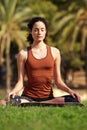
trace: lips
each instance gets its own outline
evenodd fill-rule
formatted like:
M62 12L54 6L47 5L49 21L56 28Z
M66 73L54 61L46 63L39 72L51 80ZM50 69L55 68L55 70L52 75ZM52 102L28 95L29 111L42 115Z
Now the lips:
M42 36L37 36L38 38L42 38Z

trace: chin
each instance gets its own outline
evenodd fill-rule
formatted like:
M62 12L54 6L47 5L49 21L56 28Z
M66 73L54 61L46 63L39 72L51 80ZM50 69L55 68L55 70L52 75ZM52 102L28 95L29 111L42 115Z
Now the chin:
M39 39L35 41L40 42L44 40L42 39Z

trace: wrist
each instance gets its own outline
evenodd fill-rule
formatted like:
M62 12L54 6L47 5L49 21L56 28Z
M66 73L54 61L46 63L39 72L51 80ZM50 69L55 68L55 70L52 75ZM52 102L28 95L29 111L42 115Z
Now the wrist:
M72 91L69 87L68 93L70 94L74 91L73 90Z

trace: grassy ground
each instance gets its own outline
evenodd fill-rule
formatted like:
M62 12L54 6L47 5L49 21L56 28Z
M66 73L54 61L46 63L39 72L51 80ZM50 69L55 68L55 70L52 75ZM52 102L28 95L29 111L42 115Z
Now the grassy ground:
M53 106L47 107L39 107L35 106L27 107L15 107L7 105L9 106L6 107L0 106L0 130L86 130L87 128L87 108L85 105L84 107L74 106L56 107L51 107ZM87 102L84 103L87 104Z
M74 106L56 107L51 107L53 106L47 107L41 107L36 106L26 107L14 107L9 105L5 107L1 106L0 107L0 130L86 130L87 128L87 101L83 102L85 106L82 107L78 106ZM2 91L0 91L0 99L2 99L2 95L5 93L2 94Z

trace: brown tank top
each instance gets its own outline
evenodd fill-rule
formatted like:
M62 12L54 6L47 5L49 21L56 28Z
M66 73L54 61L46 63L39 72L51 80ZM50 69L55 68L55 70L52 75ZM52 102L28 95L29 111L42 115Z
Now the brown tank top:
M41 59L36 59L33 55L31 49L31 47L28 48L28 57L25 64L25 70L27 75L28 81L26 85L24 87L24 94L30 97L35 98L46 98L51 97L53 96L52 87L53 71L54 65L54 61L53 57L51 53L51 49L50 46L47 45L47 54L45 58Z

